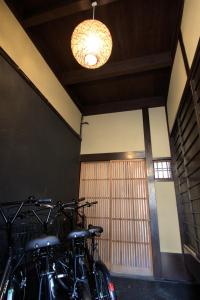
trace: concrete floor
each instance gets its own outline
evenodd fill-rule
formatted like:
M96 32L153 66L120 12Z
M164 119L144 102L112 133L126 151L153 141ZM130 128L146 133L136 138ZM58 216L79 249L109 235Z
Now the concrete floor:
M177 282L163 281L164 282L158 281L148 281L136 279L114 277L113 280L115 284L118 296L118 300L200 300L200 285L195 285Z

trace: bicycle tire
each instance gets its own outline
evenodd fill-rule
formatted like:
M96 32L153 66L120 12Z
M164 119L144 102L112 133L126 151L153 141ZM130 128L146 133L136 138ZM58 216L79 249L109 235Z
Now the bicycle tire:
M78 284L77 287L78 300L92 300L92 297L88 283L82 282Z
M14 300L15 295L15 291L13 287L10 287L7 292L6 300Z
M39 290L38 299L40 300L44 299L49 300L55 300L56 298L56 296L52 287L52 283L55 280L47 275L42 278L40 278Z
M6 296L7 297L3 299L10 300L22 300L26 299L25 292L25 287L22 289L20 289L19 285L20 284L13 281L15 280L11 279L10 278L10 283L7 290Z
M117 297L114 285L111 279L110 273L105 265L100 261L99 261L95 263L95 273L96 291L97 295L96 299L101 300L117 300Z

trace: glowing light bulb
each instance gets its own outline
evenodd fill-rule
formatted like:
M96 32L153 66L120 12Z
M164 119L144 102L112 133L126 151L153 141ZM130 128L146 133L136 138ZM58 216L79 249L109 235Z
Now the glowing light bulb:
M85 57L85 61L86 65L91 66L92 66L96 65L97 61L98 61L96 56L93 54L87 54Z

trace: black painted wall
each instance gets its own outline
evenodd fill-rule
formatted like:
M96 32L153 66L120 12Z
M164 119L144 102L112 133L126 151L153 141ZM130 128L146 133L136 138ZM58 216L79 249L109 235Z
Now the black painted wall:
M22 200L30 195L34 195L44 197L51 197L56 200L69 201L78 195L79 177L79 169L80 139L42 98L40 94L16 69L12 64L5 59L5 54L1 50L0 61L0 202L9 201Z

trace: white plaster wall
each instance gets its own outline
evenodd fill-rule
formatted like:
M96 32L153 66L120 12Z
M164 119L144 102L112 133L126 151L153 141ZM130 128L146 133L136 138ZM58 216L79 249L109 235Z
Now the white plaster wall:
M155 182L156 194L157 206L158 220L159 232L161 252L178 253L182 252L181 246L180 233L178 219L176 200L175 191L173 182Z
M173 182L155 182L157 208L160 242L161 252L181 253L181 247L179 226L176 202L175 190ZM150 128L151 132L152 150L153 158L164 157L171 157L170 149L166 116L165 107L158 107L156 108L150 108L149 111Z
M195 52L200 36L200 0L185 0L182 20L181 29L183 37L184 44L186 49L187 56L190 67L191 66Z
M168 116L169 126L170 132L172 128L176 117L177 112L181 99L185 85L187 78L181 50L179 43L178 44L176 54L173 66L172 71L169 88L167 103L167 108Z
M191 66L200 36L200 0L185 0L181 25L181 30L188 60L190 66ZM167 102L167 106L169 125L170 131L172 129L178 109L181 99L187 78L185 68L181 51L179 43L176 52L175 60L173 66L170 83Z
M120 152L133 151L144 151L144 139L143 124L142 111L140 110L133 111L96 115L84 117L84 121L88 121L89 125L84 125L83 130L83 134L81 150L81 154L104 153Z
M170 151L169 140L167 124L166 116L165 107L157 107L155 108L150 108L149 111L150 128L151 132L152 152L153 158L164 157L170 157L171 155Z

